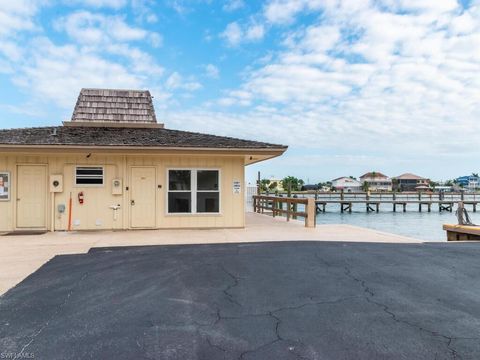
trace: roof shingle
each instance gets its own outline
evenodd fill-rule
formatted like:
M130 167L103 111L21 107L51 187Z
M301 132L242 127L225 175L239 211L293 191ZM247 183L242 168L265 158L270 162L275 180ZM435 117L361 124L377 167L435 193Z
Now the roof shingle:
M48 127L0 130L0 145L9 145L42 146L46 145L59 146L84 146L131 147L200 148L233 149L286 149L286 146L213 135L160 128L90 127L80 127L61 126L57 127Z

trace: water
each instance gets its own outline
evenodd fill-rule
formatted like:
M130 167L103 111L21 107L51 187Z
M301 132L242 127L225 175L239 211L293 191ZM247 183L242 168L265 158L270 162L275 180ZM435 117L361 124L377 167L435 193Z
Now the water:
M418 212L418 205L413 204L407 205L407 212L403 213L401 207L397 207L397 212L394 213L390 204L381 204L379 213L371 212L367 214L364 204L354 204L352 213L341 213L339 205L327 204L326 213L321 213L317 215L317 224L346 224L364 227L377 230L420 239L426 241L446 241L446 233L442 228L442 224L457 224L457 219L455 215L456 204L452 213L443 211L438 213L438 205L432 205L432 212L428 213L425 206L422 213ZM473 223L480 224L480 213L473 213L467 204L466 208Z
M408 204L405 214L401 205L397 205L397 212L393 212L393 205L386 203L381 204L379 213L373 212L367 213L364 203L353 204L352 213L340 213L340 204L327 204L325 213L318 213L317 218L317 224L348 224L396 234L426 241L446 241L446 233L442 228L443 224L457 224L457 219L455 213L457 207L456 203L462 200L459 194L448 193L443 195L443 201L451 201L455 203L453 211L438 211L438 204L432 204L431 213L427 212L427 206L423 206L422 212L418 212L418 204ZM418 201L418 194L406 193L396 194L396 201ZM473 213L472 206L467 204L465 206L473 223L480 224L480 203L477 207L479 213ZM344 193L345 201L365 200L365 193ZM318 200L339 200L341 195L337 193L319 193ZM391 193L371 195L371 200L389 201L393 200ZM465 201L475 201L480 199L480 194L467 193L463 195ZM422 194L422 200L439 201L439 194ZM302 194L298 197L315 197L312 195ZM304 211L303 206L299 205L298 211Z

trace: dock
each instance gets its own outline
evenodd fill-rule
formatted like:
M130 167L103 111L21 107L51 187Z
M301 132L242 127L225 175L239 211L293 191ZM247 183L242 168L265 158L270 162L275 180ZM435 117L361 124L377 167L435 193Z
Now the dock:
M415 210L419 212L432 212L435 208L439 212L453 212L456 203L462 201L465 207L472 212L476 212L480 199L480 194L474 193L416 193L371 193L359 192L353 193L331 192L298 192L292 193L294 198L314 198L316 213L325 213L328 207L335 206L335 210L339 209L340 213L352 213L354 205L361 205L367 213L377 213L384 209L392 210L394 212L400 211L405 213L408 209L408 205L415 205ZM283 198L282 194L274 197L278 197ZM272 195L266 195L271 199Z
M462 225L444 224L443 228L447 233L447 241L467 241L469 240L480 241L480 226Z
M392 207L393 212L396 212L398 207L405 213L407 210L407 204L414 204L418 205L418 211L421 212L423 211L432 212L432 206L437 205L439 212L446 211L452 212L454 207L455 201L423 200L407 200L409 201L401 200L315 200L317 213L321 213L326 211L326 206L329 204L336 204L340 205L340 213L348 212L351 213L354 204L362 204L365 206L366 212L380 212L380 205L388 205ZM476 206L479 202L477 202L470 204L473 205L473 211L476 212Z
M352 213L353 205L358 204L362 205L367 213L374 212L380 212L380 208L388 207L394 212L400 211L407 212L407 205L415 205L419 212L425 211L430 213L435 206L439 212L447 211L453 213L454 206L458 201L462 201L464 205L469 207L473 212L477 212L477 206L480 202L480 196L477 194L453 193L449 194L437 193L364 193L315 193L316 213L325 213L328 205L335 205L339 208L341 213Z

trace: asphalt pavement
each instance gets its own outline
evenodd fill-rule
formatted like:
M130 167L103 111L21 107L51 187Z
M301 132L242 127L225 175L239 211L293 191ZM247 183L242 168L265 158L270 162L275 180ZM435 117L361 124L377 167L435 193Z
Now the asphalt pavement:
M480 359L480 243L455 243L395 244L297 241L293 242L237 244L162 246L93 249L87 254L57 256L0 298L0 358L69 359L247 359Z

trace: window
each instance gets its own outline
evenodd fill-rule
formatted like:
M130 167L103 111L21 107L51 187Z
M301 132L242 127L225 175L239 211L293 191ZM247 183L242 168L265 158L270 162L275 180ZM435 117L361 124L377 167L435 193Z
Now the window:
M104 183L104 171L103 167L76 167L75 180L75 185L85 185L102 186Z
M180 170L168 170L168 213L172 214L179 213L220 213L219 170L188 170L182 169Z

